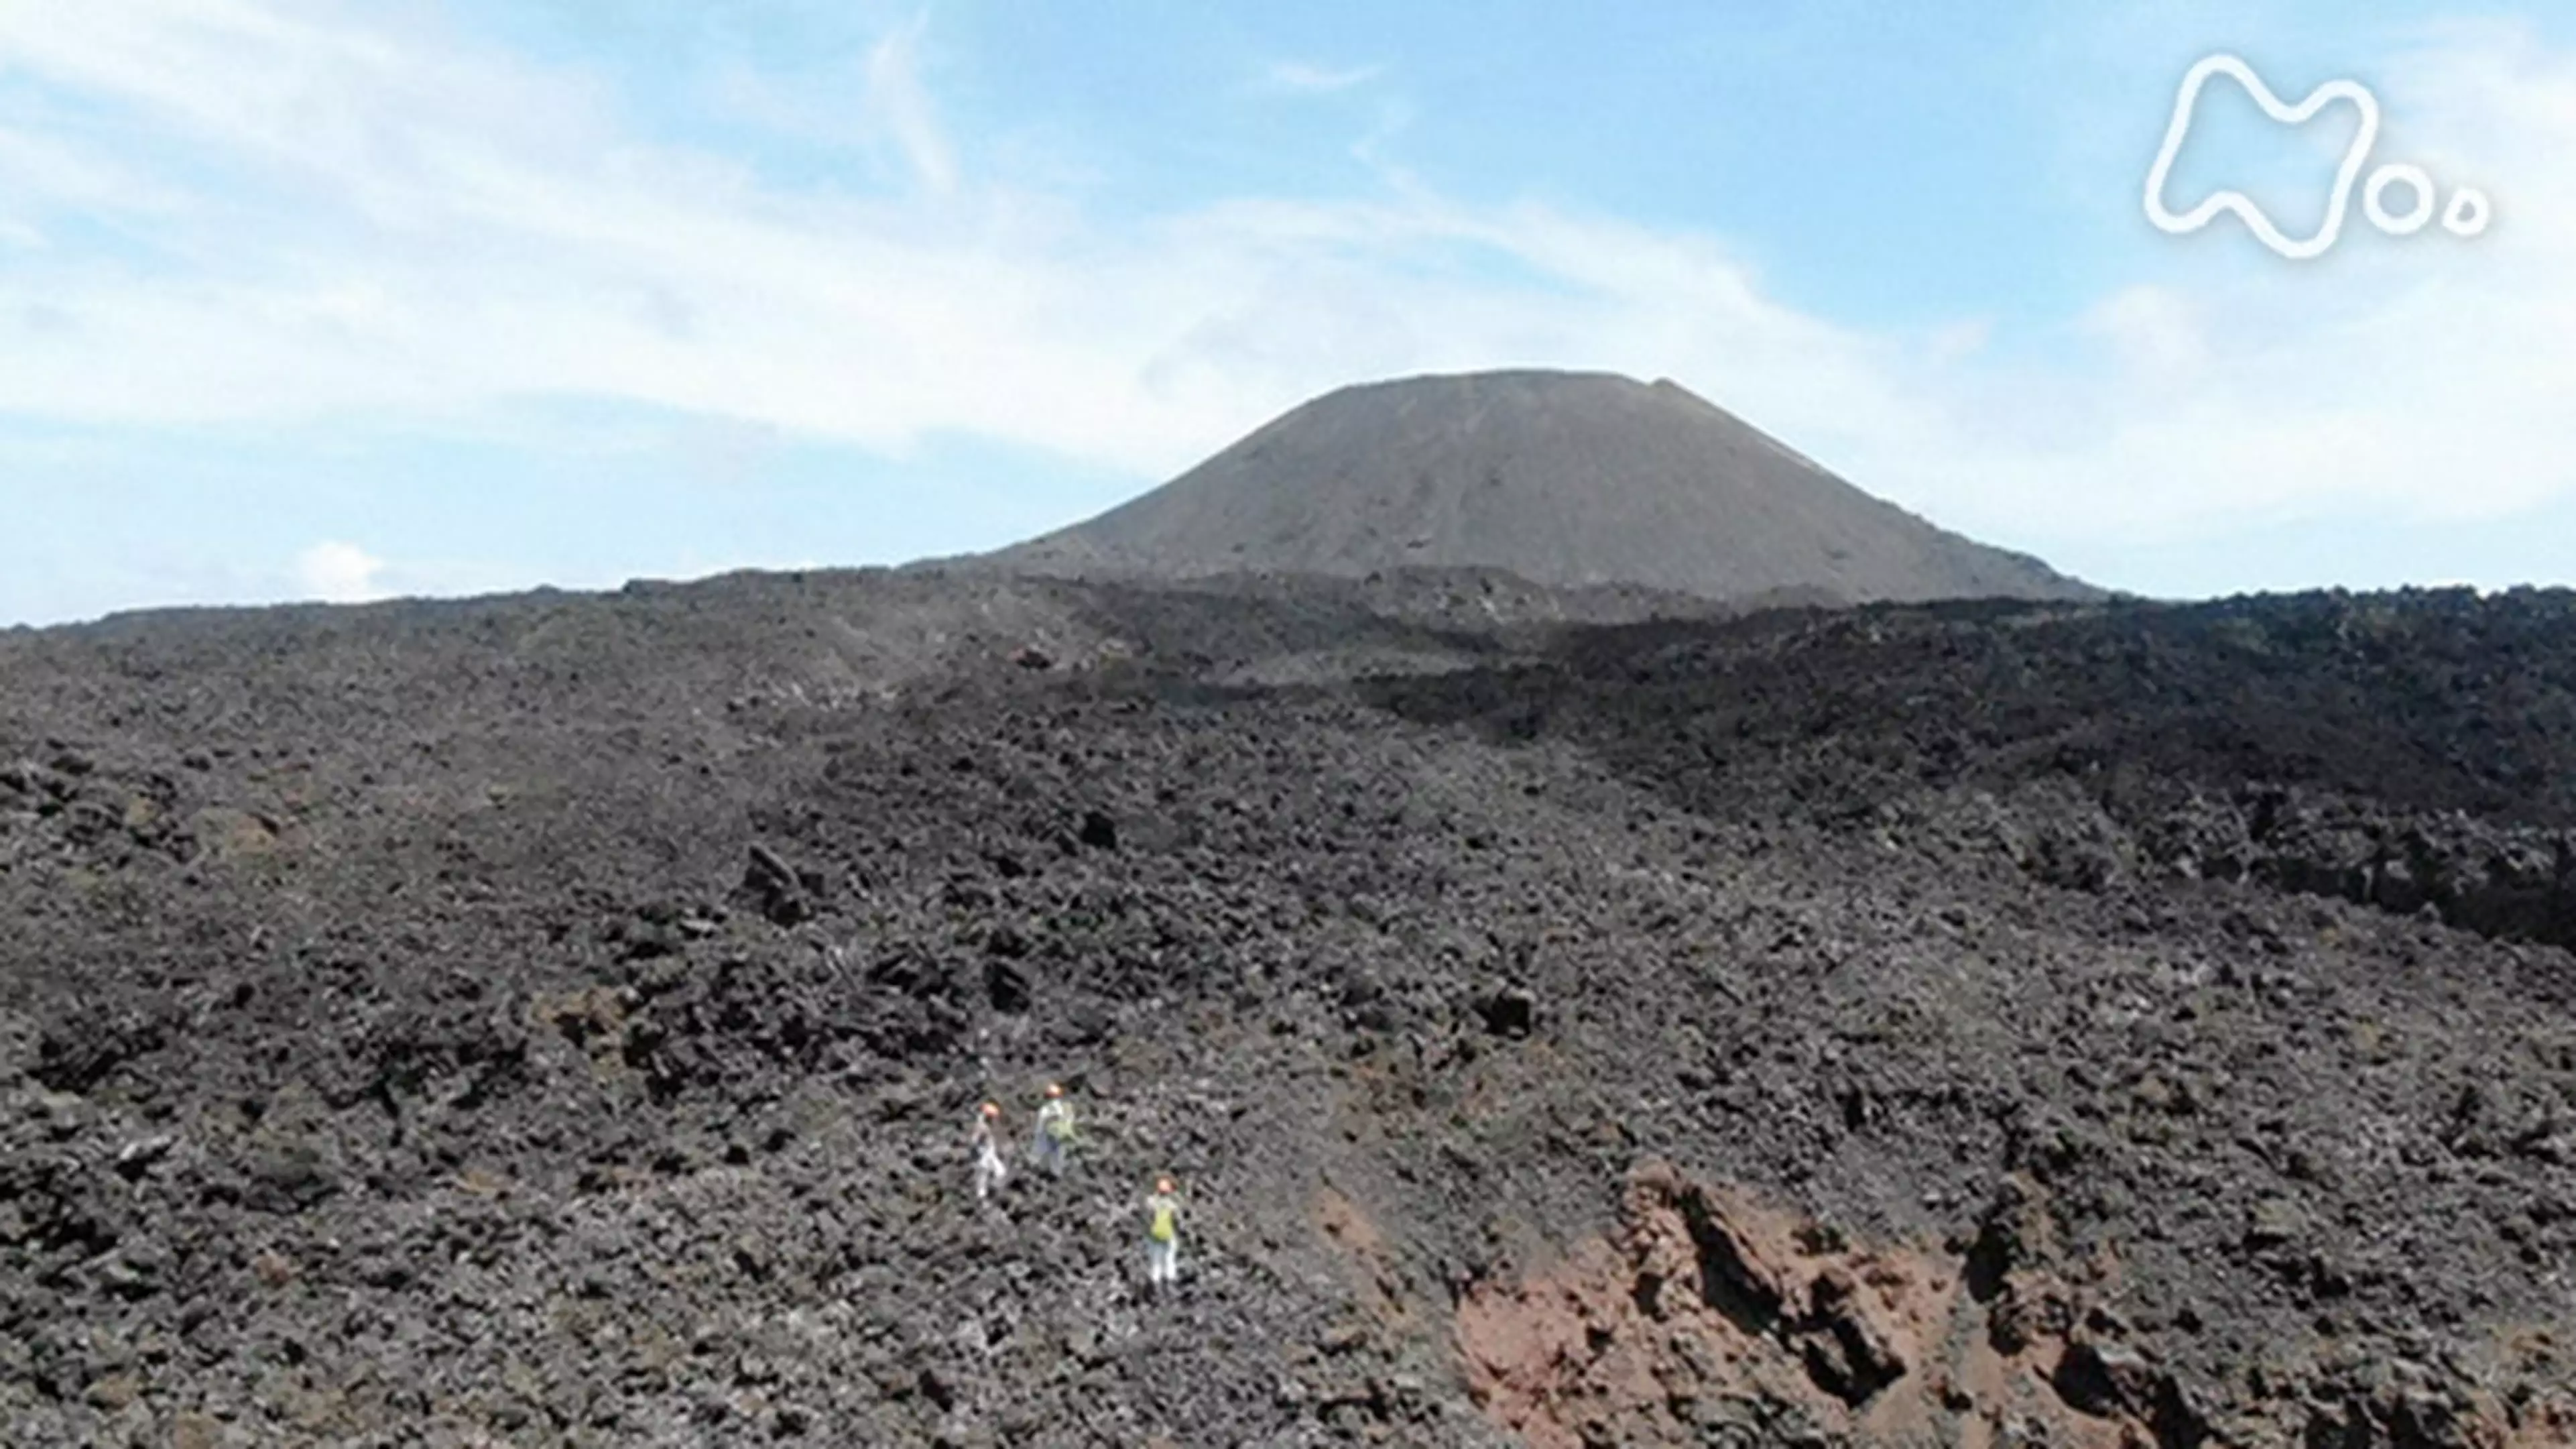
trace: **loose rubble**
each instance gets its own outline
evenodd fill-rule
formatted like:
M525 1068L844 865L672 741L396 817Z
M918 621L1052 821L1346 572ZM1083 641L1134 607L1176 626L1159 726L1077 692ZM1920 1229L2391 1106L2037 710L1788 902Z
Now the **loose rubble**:
M0 1435L11 1445L1592 1444L2540 1446L2576 1442L2576 847L2576 600L2565 594L2314 596L2195 605L1964 605L1580 624L1581 600L1491 601L1474 578L1113 587L915 574L812 574L485 601L136 618L0 639ZM1015 1147L1048 1081L1080 1103L1083 1141L1064 1180L1022 1170L979 1208L965 1130L980 1101L1003 1102ZM1190 1204L1179 1293L1144 1293L1141 1198L1167 1172Z

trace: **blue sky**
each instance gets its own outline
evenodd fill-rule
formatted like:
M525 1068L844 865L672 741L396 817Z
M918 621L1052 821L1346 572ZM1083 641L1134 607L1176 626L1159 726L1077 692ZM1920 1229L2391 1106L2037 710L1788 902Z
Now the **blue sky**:
M0 0L0 625L158 605L591 586L744 567L876 563L990 547L1094 512L1161 481L1288 406L1344 382L1430 371L1547 364L1673 377L1888 498L2110 585L2174 596L2328 584L2576 582L2576 60L2576 13L2547 5L2223 4L1032 5L640 0L127 0L79 6ZM2323 258L2284 261L2229 216L2184 237L2148 225L2141 191L2184 70L2214 50L2240 54L2287 100L2336 77L2363 81L2383 110L2369 164L2403 161L2494 198L2485 234L2383 236L2355 214ZM2177 210L2223 186L2249 191L2293 235L2314 231L2357 114L2342 106L2287 129L2222 81L2207 91L2168 191Z

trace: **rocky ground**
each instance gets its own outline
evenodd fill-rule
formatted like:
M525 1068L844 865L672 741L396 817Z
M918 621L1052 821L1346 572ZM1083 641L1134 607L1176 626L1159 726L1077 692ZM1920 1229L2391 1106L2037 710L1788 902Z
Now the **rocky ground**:
M1652 600L1551 594L1486 574L1160 590L932 573L760 577L454 604L153 616L0 638L0 1416L14 1444L1997 1445L2538 1446L2576 1438L2576 596L2314 596L2195 605L1950 605L1626 623ZM965 1145L976 1102L999 1099L1016 1142L1048 1080L1071 1088L1086 1134L1065 1181L1026 1171L979 1207ZM1181 1290L1144 1292L1142 1195L1166 1171L1188 1200Z

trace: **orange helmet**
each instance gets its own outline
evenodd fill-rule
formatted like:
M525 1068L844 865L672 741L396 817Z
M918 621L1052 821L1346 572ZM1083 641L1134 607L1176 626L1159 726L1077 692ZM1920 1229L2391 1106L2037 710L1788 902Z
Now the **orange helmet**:
M1046 1089L1046 1095L1051 1098L1060 1098L1064 1092L1063 1087L1059 1084L1050 1083Z

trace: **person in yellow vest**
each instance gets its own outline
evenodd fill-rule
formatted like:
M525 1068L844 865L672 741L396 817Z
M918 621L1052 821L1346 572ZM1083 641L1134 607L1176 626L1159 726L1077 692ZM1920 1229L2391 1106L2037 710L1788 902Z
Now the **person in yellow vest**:
M1155 1192L1146 1199L1148 1275L1149 1286L1177 1285L1179 1201L1172 1178L1166 1176L1158 1179Z
M1038 1112L1032 1155L1039 1164L1047 1168L1051 1175L1060 1177L1065 1169L1068 1151L1075 1136L1073 1109L1060 1084L1050 1084L1046 1089L1046 1100Z
M975 1156L976 1194L979 1202L987 1200L992 1192L1003 1184L1007 1177L1007 1168L999 1152L995 1133L1001 1110L997 1104L988 1101L982 1104L973 1129L971 1146Z

